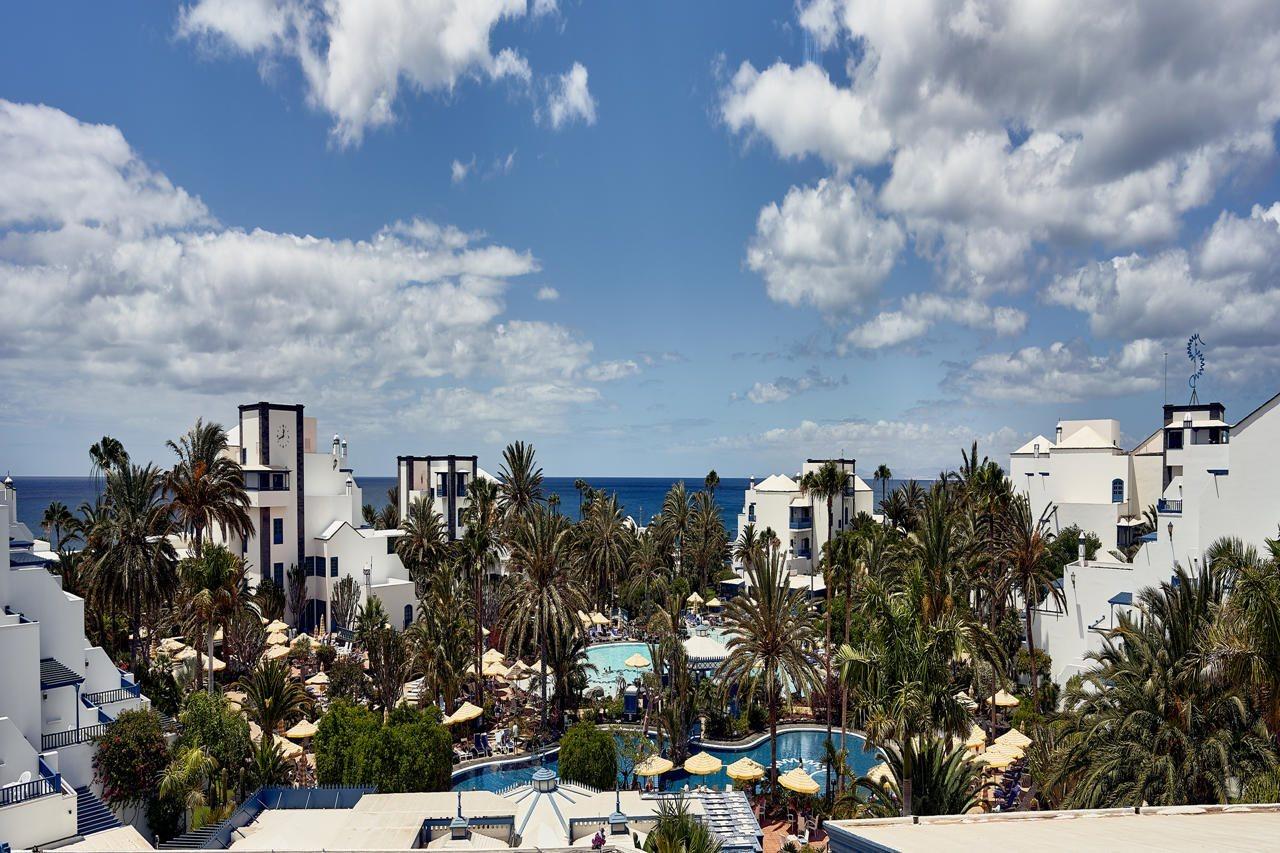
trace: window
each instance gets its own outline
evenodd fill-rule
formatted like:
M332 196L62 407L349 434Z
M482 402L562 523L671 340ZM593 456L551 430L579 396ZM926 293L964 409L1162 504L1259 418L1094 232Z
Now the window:
M277 586L283 589L284 585L284 564L281 562L277 562L273 564L273 580Z
M413 606L409 604L404 605L403 618L403 626L406 630L412 624L413 618Z
M1183 449L1183 433L1181 429L1173 429L1171 430L1166 430L1167 446L1168 449Z
M437 496L443 498L448 495L448 491L447 472L437 472Z
M1124 483L1122 479L1116 477L1111 484L1111 499L1113 503L1123 503L1125 499L1124 496Z
M466 493L467 475L464 473L455 473L456 483L456 492L458 497L465 497Z
M387 554L390 555L396 553L397 538L388 536L387 539Z
M283 530L283 518L272 518L272 530L273 544L278 545L283 544L284 533Z
M282 491L286 490L286 481L284 473L273 473L271 476L272 490L278 491Z
M756 503L750 503L748 511L748 522L756 522Z
M339 558L335 555L330 558L330 577L338 577L339 571Z

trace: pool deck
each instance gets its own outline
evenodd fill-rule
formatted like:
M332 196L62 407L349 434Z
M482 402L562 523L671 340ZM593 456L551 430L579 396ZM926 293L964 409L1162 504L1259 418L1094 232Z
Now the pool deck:
M469 759L454 765L450 775L455 776L469 770L491 766L497 767L509 764L524 764L536 758L537 754L528 750L499 756L486 756ZM768 732L755 734L735 741L723 741L692 739L691 743L703 748L719 749L729 751L743 751L751 749L768 740L770 736ZM811 724L786 724L778 726L778 735L796 731L814 731L825 732L825 725ZM599 725L605 729L637 731L641 727L636 723L605 723ZM559 745L557 744L543 751L547 755L558 754ZM865 734L855 730L847 730L846 734L865 739ZM833 735L838 734L839 729L833 729ZM648 731L656 733L656 729L652 727Z

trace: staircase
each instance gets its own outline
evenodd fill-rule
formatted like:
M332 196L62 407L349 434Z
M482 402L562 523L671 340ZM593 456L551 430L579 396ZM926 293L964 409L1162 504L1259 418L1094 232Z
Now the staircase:
M77 834L86 837L92 834L106 830L121 827L121 823L105 804L86 786L75 788L77 796Z
M159 849L191 850L204 848L217 830L220 824L209 824L197 830L190 831L160 844Z

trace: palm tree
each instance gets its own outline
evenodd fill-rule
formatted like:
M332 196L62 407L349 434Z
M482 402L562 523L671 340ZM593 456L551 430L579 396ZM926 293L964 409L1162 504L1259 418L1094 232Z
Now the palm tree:
M911 766L913 794L912 815L939 815L966 814L979 808L983 790L996 783L982 783L982 771L963 746L951 750L946 739L932 736L913 738L902 746L892 744L882 750L890 772L887 778L860 777L856 783L855 793L838 807L842 810L848 809L858 817L891 818L902 814L903 791L906 778L904 768Z
M1270 557L1261 559L1254 548L1245 546L1237 539L1215 541L1205 553L1205 565L1220 576L1231 589L1231 594L1209 639L1209 658L1223 685L1245 686L1271 732L1280 740L1280 538L1266 540Z
M873 476L875 480L879 481L881 490L881 500L880 504L882 513L884 512L884 506L887 499L887 485L892 476L892 472L887 464L881 463L875 470Z
M668 593L670 579L670 570L658 540L652 531L646 529L636 539L627 566L628 572L624 590L628 605L634 617L644 605L662 600Z
M647 835L643 848L644 853L720 853L723 845L704 823L691 813L686 798L664 798L659 804L659 809L656 823Z
M1034 708L1040 712L1038 672L1031 612L1047 594L1065 609L1066 600L1063 590L1054 584L1058 577L1058 571L1052 560L1048 545L1048 536L1043 523L1035 520L1031 511L1029 501L1025 495L1017 495L1004 516L1000 531L1001 560L1007 567L1006 582L1008 591L1017 593L1023 602L1026 638L1029 654Z
M91 460L91 473L96 483L101 484L101 478L111 471L120 469L129 463L129 456L122 443L118 440L109 436L103 436L101 440L90 446L89 453Z
M188 826L194 829L204 824L203 815L210 807L207 793L213 788L220 769L216 760L203 747L191 746L180 751L161 773L158 792L160 796L183 804Z
M99 605L127 614L131 631L130 662L136 666L140 647L140 631L144 616L171 600L177 586L176 553L168 537L174 528L163 498L163 474L151 465L143 467L126 463L107 470L104 504L106 512L97 520L87 539L89 584Z
M473 665L472 622L468 617L469 602L464 579L452 563L443 563L437 567L428 581L419 605L419 617L406 632L405 639L408 645L408 665L414 675L421 674L424 679L423 689L419 691L420 707L424 704L428 693L443 700L446 712L452 712L469 663Z
M282 785L289 781L290 767L283 755L281 748L275 739L264 735L253 748L248 775L250 782L249 788L256 788Z
M221 624L225 635L228 624L237 612L248 609L256 619L257 611L252 606L248 588L247 569L243 560L221 545L215 545L200 555L185 560L178 566L185 598L184 604L186 616L193 636L203 630L206 636L206 662L208 669L208 688L211 694L214 690L214 668L213 649L215 628ZM197 672L197 683L199 687L201 674Z
M732 555L734 561L744 567L755 562L763 550L763 537L758 533L754 523L748 523L743 528L733 546Z
M470 579L473 593L473 644L477 703L483 704L484 679L482 669L484 605L484 588L489 574L500 560L500 539L501 517L499 511L499 491L496 483L488 479L477 479L471 486L469 492L469 504L464 514L465 531L460 544L461 563Z
M1096 665L1065 689L1066 712L1058 723L1065 731L1061 777L1073 782L1062 803L1066 808L1150 805L1157 806L1228 802L1236 783L1277 772L1276 747L1259 713L1251 707L1241 685L1224 685L1207 662L1214 621L1224 605L1225 584L1219 572L1207 571L1191 576L1178 566L1174 582L1140 591L1138 608L1145 615L1140 625L1127 614L1119 616L1119 627L1104 642L1103 650L1090 655Z
M587 597L573 568L572 529L566 519L536 507L511 530L509 545L509 564L512 571L501 607L502 623L507 627L503 634L509 650L536 645L544 668L540 675L542 702L542 734L547 733L546 666L550 635L568 632L577 626L577 611L588 608Z
M238 683L246 695L246 710L262 729L264 739L270 738L279 729L305 715L310 708L311 701L300 684L292 680L287 666L282 661L265 661Z
M970 718L951 688L951 662L963 650L980 659L1000 658L994 636L962 608L949 609L933 617L925 612L923 574L917 564L907 572L883 572L884 565L865 576L859 603L865 627L856 646L843 646L836 655L841 677L846 682L858 720L871 745L883 748L895 743L900 747L913 739L936 732L956 736L968 731ZM913 814L914 750L905 749L901 783L903 817Z
M681 550L683 568L691 583L696 589L705 589L714 579L715 574L722 570L729 555L729 539L719 508L710 492L700 491L694 495L688 529L683 538Z
M40 524L41 528L49 535L53 547L58 549L62 541L64 532L74 529L75 523L75 518L67 506L62 501L52 501L44 511Z
M673 485L664 498L660 514L660 531L666 543L672 547L677 555L681 554L684 538L689 526L692 513L690 501L684 482L679 481ZM677 564L677 569L682 568Z
M574 528L577 554L584 588L588 589L599 610L609 611L613 587L624 571L634 544L630 529L626 526L616 495L600 495L589 504L582 520Z
M225 538L230 534L243 538L252 534L254 527L248 512L249 500L240 466L227 455L228 443L226 432L220 425L198 419L194 427L176 442L170 440L165 444L177 455L178 461L166 477L165 486L171 507L180 528L189 535L197 559L202 552L206 532L217 525Z
M352 575L347 574L334 586L331 601L331 617L339 630L349 630L354 627L356 615L360 601L361 593L359 584Z
M724 619L729 632L728 655L719 667L718 676L726 683L736 685L744 696L760 692L767 701L770 732L770 780L775 794L777 775L777 721L781 691L788 682L799 692L808 692L817 684L817 674L807 651L816 634L812 609L804 591L790 589L780 550L774 548L758 564L747 567L749 591L732 599L725 609Z
M285 579L289 613L295 628L303 628L302 618L310 600L308 592L306 571L297 565L291 563L286 573Z
M503 464L500 470L499 505L505 519L510 522L531 515L543 503L543 470L537 466L534 448L520 441L507 445L503 455Z
M720 477L716 471L712 468L704 478L704 490L714 498L714 494L720 483Z
M369 671L379 702L382 707L384 725L389 718L391 711L401 694L406 677L409 673L409 662L404 638L390 626L383 624L369 632L365 640L365 648L369 657Z
M431 576L447 557L451 550L446 528L430 497L419 497L410 504L408 514L402 525L404 534L396 539L396 551L414 583L416 597L421 599Z
M659 804L659 809L656 823L648 833L643 847L644 853L720 853L723 845L704 823L691 813L686 798L664 798Z
M831 545L834 535L833 500L842 494L847 478L834 461L828 460L818 468L805 474L800 483L802 491L825 502L827 513L826 539L823 544L823 561L825 565L825 604L824 611L825 633L824 656L825 661L824 692L826 711L826 747L831 750L832 740L832 710L831 691L832 685L831 662L832 658L831 613L833 580ZM831 797L832 774L827 774L827 798Z

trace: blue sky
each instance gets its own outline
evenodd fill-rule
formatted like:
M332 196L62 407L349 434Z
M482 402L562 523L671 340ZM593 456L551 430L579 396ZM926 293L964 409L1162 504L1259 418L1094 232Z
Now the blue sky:
M751 474L794 469L804 457L841 452L904 474L930 475L975 439L998 458L1060 417L1117 417L1134 441L1156 426L1166 350L1172 399L1186 396L1184 340L1198 330L1209 343L1203 391L1240 416L1277 390L1280 256L1273 125L1280 115L1280 13L1270 4L1220 11L1199 3L1012 4L995 0L664 4L259 0L207 0L116 9L36 3L0 12L0 291L9 317L0 351L0 467L24 474L82 473L88 443L111 432L142 456L163 457L162 443L200 416L230 422L239 401L304 401L325 432L348 434L358 471L390 473L397 453L479 452L490 468L507 440L530 439L553 474Z

